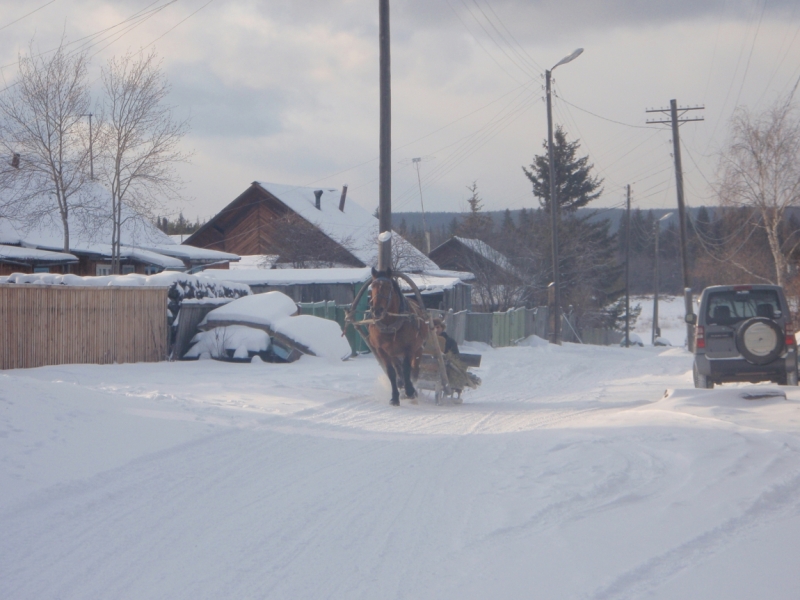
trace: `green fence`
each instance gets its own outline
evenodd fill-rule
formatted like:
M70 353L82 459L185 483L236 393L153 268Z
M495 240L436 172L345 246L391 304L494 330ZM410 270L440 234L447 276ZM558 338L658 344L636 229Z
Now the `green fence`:
M351 325L345 329L345 319L346 311L351 307L348 305L336 305L335 301L322 301L311 303L299 303L300 314L311 315L330 320L336 321L344 331L347 338L354 353L368 353L370 350L364 341L355 329ZM362 320L368 307L368 296L365 294L360 301L355 313L355 317L356 321Z

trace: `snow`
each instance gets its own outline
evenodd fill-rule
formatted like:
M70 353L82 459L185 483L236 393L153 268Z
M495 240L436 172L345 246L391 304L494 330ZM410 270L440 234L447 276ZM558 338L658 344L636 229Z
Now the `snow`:
M273 324L273 330L304 345L312 351L316 356L325 358L332 361L345 360L353 353L348 340L344 336L341 328L337 322L310 315L299 315L279 320Z
M229 321L244 321L271 327L279 320L298 313L298 308L296 304L291 298L280 292L273 291L265 293L246 296L235 300L209 312L200 325L203 325Z
M16 246L4 245L0 244L0 262L6 261L43 262L57 264L65 264L78 262L78 258L71 254L60 252L54 252Z
M227 287L246 295L251 293L249 286L241 283L212 279L180 272L170 271L148 276L137 274L98 276L91 276L83 277L71 274L62 275L58 274L41 273L27 274L17 273L7 276L0 276L0 283L25 284L65 285L90 287L103 286L114 286L135 287L140 286L169 287L174 284L204 288L206 294L215 293L222 296L221 288Z
M219 270L208 270L202 272L204 277L224 279L254 285L288 285L317 283L326 284L357 284L362 283L371 278L371 268L320 268L298 269L257 269L237 268L229 271Z
M281 334L307 347L317 356L335 360L343 360L349 357L352 351L337 322L308 315L297 315L298 307L291 298L278 291L248 296L235 300L209 312L200 326L213 326L215 322L221 323L234 322L257 324L266 326L276 333Z
M230 265L230 270L268 270L273 268L279 257L278 255L272 255L258 254L256 255L244 255L240 256L240 260Z
M257 352L266 351L270 345L270 337L265 331L244 326L234 325L226 327L217 327L210 331L198 333L192 340L193 346L185 353L184 358L197 358L203 355L210 357L218 358L223 355L225 350L234 350L234 358L249 358L249 352Z
M680 346L686 346L686 325L684 319L685 313L684 298L680 296L659 296L659 324L661 331L661 341L663 345ZM631 298L630 302L632 310L637 305L641 306L641 312L634 327L633 331L639 334L642 343L652 345L653 305L653 296L636 296ZM630 340L634 340L633 333Z
M307 355L292 364L237 364L208 361L95 366L67 365L0 373L0 598L157 598L184 599L251 598L442 599L481 598L795 600L800 590L800 388L727 384L708 391L691 388L691 355L681 347L554 346L530 337L523 346L495 349L479 344L464 344L461 351L482 353L481 388L465 393L465 404L436 406L426 391L416 406L402 399L400 408L390 407L388 382L372 356L334 363ZM787 397L744 398L778 390Z

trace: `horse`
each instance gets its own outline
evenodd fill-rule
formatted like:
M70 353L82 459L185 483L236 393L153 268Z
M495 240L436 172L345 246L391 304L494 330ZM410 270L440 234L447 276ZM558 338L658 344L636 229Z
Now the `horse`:
M398 373L402 373L402 377L406 395L410 399L416 398L417 394L412 381L418 379L423 347L429 331L424 311L416 302L405 297L394 279L390 268L385 271L378 271L372 268L371 297L372 320L369 325L369 341L390 380L392 388L391 405L399 406Z

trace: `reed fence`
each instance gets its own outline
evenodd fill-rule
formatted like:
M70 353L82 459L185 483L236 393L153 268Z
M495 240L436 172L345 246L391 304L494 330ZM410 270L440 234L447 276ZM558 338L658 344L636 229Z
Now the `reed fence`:
M142 287L97 287L0 285L0 369L25 368L62 364L102 364L161 361L167 358L169 335L167 319L168 288Z

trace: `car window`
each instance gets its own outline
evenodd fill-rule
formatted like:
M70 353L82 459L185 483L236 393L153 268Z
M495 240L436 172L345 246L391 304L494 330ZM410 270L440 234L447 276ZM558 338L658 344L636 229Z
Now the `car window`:
M709 293L705 317L708 324L731 325L752 317L778 318L781 313L780 301L776 290L732 290Z

